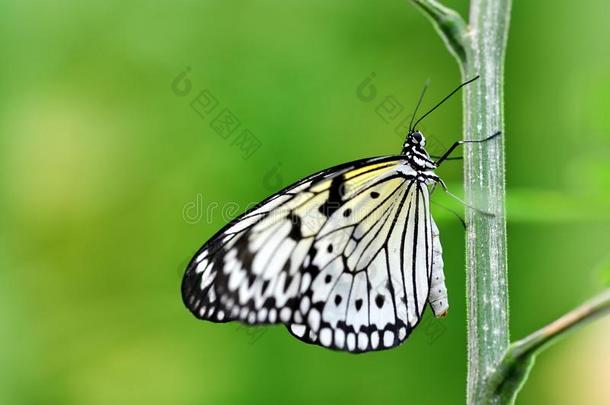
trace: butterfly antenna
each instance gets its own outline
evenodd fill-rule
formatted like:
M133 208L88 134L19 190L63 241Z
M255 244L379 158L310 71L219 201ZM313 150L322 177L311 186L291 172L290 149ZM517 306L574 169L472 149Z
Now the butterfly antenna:
M477 76L461 84L432 108L421 117L417 120L413 126L414 129L420 121L421 122L426 116L427 116L431 113L456 93L463 87L473 82L479 78L480 77L478 74Z
M410 132L414 129L413 125L412 125L416 115L419 107L423 99L425 93L428 87L429 87L430 81L431 80L427 79L421 92L418 100L411 118L409 125L409 132Z

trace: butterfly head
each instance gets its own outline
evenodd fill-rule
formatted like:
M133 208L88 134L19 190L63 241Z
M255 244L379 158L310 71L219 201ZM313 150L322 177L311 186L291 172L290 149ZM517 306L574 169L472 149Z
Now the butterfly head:
M408 135L406 142L407 143L409 143L414 146L418 146L422 148L424 148L426 143L425 137L423 135L420 131L416 130L411 130Z
M424 136L419 130L411 129L408 134L403 145L402 155L407 155L415 153L422 153L427 155L425 149L426 141Z

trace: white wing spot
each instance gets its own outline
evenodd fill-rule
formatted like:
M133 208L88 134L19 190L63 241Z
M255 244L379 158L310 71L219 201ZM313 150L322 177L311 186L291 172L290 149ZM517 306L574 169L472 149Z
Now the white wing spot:
M394 334L392 331L386 330L384 334L384 346L389 347L393 345L394 341Z
M320 314L318 310L314 309L312 309L309 313L308 318L308 322L311 328L316 331L319 329L320 325Z
M200 273L204 271L208 264L208 260L206 259L202 260L197 266L195 270L196 273ZM198 258L197 263L199 260Z
M299 337L303 337L305 333L306 329L305 325L297 324L291 324L290 327L291 331L296 335Z
M308 289L311 282L311 275L308 273L304 273L301 279L301 283L300 292L302 293L306 291Z
M291 309L287 307L284 307L280 312L280 318L282 321L287 323L290 320L292 313Z
M364 350L367 348L368 344L368 336L367 334L363 332L359 332L358 335L358 347L360 350Z
M355 349L356 345L356 338L355 334L350 332L350 333L347 334L347 346L348 350L352 351Z
M339 328L335 330L335 344L338 348L342 349L345 343L345 334L343 330L344 329Z
M325 346L330 346L332 339L332 333L330 328L323 328L320 333L320 342Z
M202 253L197 256L196 261L198 263L202 261L206 256L208 252L207 249L202 252Z
M371 345L373 349L376 349L378 347L379 343L379 332L377 331L373 331L371 335Z
M305 314L308 312L310 303L309 297L305 297L301 300L300 305L300 309L303 314Z

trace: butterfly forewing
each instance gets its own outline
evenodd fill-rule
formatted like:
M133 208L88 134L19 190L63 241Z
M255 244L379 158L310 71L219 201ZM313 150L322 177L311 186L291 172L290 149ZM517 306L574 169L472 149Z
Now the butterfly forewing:
M197 317L218 322L237 320L247 323L285 323L294 336L304 341L335 349L357 352L390 348L402 342L421 319L431 283L445 294L434 294L435 314L446 305L442 260L435 259L441 252L436 229L430 216L427 186L413 175L403 156L370 159L346 164L315 174L279 192L228 225L203 246L191 262L184 277L182 291L185 304Z

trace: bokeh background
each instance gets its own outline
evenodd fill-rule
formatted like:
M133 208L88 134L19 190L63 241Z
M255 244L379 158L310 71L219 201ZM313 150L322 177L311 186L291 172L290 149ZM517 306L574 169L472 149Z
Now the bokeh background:
M357 356L329 351L294 340L281 326L250 330L233 324L217 325L196 321L182 305L179 289L183 268L194 251L232 216L285 185L322 168L358 158L398 153L403 137L394 131L400 120L409 114L425 79L431 79L427 105L443 96L460 81L457 66L427 20L405 0L363 1L235 1L193 1L1 2L0 7L0 224L0 404L135 404L328 403L461 404L465 395L465 349L464 232L459 221L445 210L434 208L443 241L451 307L450 317L440 320L427 319L406 344L394 350ZM610 259L610 68L608 2L601 0L559 3L549 0L514 3L506 69L506 130L511 330L516 339L563 313L602 288L602 270ZM604 319L581 330L541 355L518 401L522 404L607 404L610 400L610 320ZM461 136L461 103L458 96L422 123L432 152L439 152ZM240 121L240 127L226 139L214 130L213 118L226 107ZM455 193L461 193L462 163L448 162L439 172ZM201 116L189 105L203 90L219 104L211 114ZM378 105L391 95L405 107L400 116L386 121ZM367 102L358 97L357 87L374 72L377 99ZM256 149L237 140L245 128L260 142ZM461 207L438 192L434 199L459 211ZM467 0L446 2L466 15Z

